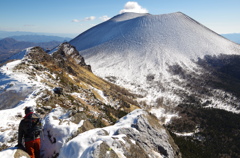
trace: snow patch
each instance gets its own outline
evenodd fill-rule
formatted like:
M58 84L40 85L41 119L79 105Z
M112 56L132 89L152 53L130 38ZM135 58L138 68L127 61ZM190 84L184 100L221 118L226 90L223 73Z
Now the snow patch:
M66 157L80 157L89 158L92 156L89 151L91 151L101 144L103 142L107 143L111 149L115 151L120 157L125 157L122 150L118 146L115 142L115 139L117 139L124 143L123 137L127 137L126 136L122 134L118 135L115 135L115 132L120 128L129 128L135 122L139 115L143 114L144 112L145 111L139 109L130 113L126 116L120 119L115 125L106 127L105 128L97 129L90 130L80 134L76 137L64 145L62 149L61 150L59 157L61 158Z
M50 156L55 155L59 152L63 145L64 144L68 141L68 139L72 137L78 129L78 128L82 126L83 122L82 121L77 124L71 122L71 118L68 112L63 110L61 107L57 107L51 111L49 115L47 115L45 119L44 132L44 138L41 143L42 145L41 149L44 154L44 157L52 157Z

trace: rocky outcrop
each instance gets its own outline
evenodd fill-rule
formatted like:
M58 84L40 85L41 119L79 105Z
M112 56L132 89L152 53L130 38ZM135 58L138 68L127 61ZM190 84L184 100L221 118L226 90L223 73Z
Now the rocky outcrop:
M104 142L102 143L94 150L93 155L94 158L119 158L114 150L113 150L107 145L108 144Z
M31 60L32 63L35 64L43 62L52 62L52 57L48 54L40 47L34 47L32 48L31 48L30 52L27 52L29 53L25 55L24 60Z
M135 110L122 118L114 125L99 129L90 130L83 133L70 140L62 149L60 153L60 157L64 157L68 156L73 157L82 157L101 158L105 157L122 158L122 157L129 158L182 158L180 151L178 147L174 142L167 130L162 126L157 118L149 113L143 110ZM81 152L77 151L77 145L81 147ZM71 149L71 153L67 152Z
M53 56L54 58L59 60L64 59L65 61L69 60L75 62L75 64L79 65L83 67L84 67L90 71L91 71L91 66L86 64L83 57L81 56L74 46L70 45L70 44L66 42L62 44L61 44L56 52L53 53Z
M70 73L73 73L72 70L71 66L75 64L85 68L90 71L91 71L91 66L86 64L84 60L84 59L75 48L76 47L72 46L68 43L64 43L59 46L58 50L51 54L46 53L41 47L35 47L31 48L30 52L24 56L24 61L28 61L31 60L31 63L35 64L44 63L50 63L65 69Z
M136 141L136 145L142 150L140 150L135 147L135 150L131 150L130 149L131 153L128 157L133 157L133 155L137 156L139 158L151 157L155 157L157 152L158 153L163 157L167 157L172 158L181 157L181 154L179 149L169 134L166 130L162 125L160 125L159 121L156 117L149 114L143 114L145 115L140 115L136 123L137 124L134 124L133 128L122 128L117 131L117 134L124 134L128 136L128 138L132 139Z

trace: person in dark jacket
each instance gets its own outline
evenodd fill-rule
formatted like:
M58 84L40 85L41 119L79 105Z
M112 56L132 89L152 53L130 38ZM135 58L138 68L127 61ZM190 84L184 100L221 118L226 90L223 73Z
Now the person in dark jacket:
M25 116L21 121L19 125L18 136L18 146L22 146L23 139L24 137L25 147L25 148L27 152L30 156L32 158L40 158L40 131L38 128L36 131L37 124L40 122L36 122L36 120L40 121L40 119L39 115L33 112L33 108L32 107L28 107L26 108L25 109Z

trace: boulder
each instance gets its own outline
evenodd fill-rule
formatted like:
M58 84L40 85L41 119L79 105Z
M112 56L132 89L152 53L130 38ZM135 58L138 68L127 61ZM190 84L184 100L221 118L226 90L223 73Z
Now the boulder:
M0 152L0 157L3 158L30 158L30 157L27 152L26 152L23 150L16 147L11 147L13 148L9 148Z

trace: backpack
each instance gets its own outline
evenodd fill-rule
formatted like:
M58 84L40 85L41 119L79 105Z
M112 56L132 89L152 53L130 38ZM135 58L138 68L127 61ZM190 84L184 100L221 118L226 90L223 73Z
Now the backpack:
M26 120L27 124L26 136L29 138L35 139L35 138L39 137L42 131L42 120L38 114L34 113L30 115L29 115Z

